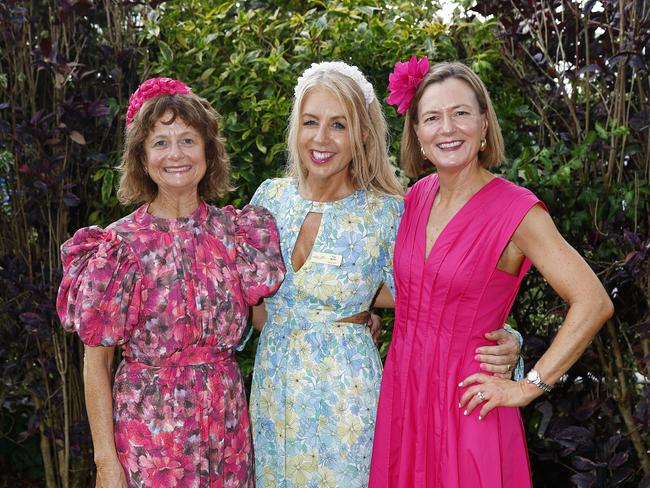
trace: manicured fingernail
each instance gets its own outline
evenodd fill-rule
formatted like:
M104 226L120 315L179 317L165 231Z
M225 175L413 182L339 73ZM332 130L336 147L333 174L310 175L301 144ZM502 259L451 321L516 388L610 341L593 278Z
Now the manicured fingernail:
M461 387L463 386L463 382L461 381L462 382L458 383L458 386Z
M478 419L478 420L482 420L482 418L479 414Z
M468 411L466 410L464 410L464 415L467 416L468 415Z
M477 355L479 354L475 355L474 359L477 360L479 360L479 355Z
M458 405L458 408L461 408L461 403L459 401Z

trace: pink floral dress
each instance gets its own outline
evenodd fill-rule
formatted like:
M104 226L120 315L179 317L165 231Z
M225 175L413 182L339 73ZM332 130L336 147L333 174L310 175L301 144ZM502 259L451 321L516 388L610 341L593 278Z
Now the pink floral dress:
M117 371L113 388L116 447L130 487L253 487L253 469L250 427L242 379L233 351L239 343L247 322L249 306L274 293L281 283L284 273L276 225L271 214L261 207L249 206L240 211L232 207L216 208L202 202L191 216L174 220L157 218L147 213L148 204L103 230L97 227L82 228L62 246L63 276L57 301L57 310L65 330L77 332L84 343L91 346L123 346L123 359Z

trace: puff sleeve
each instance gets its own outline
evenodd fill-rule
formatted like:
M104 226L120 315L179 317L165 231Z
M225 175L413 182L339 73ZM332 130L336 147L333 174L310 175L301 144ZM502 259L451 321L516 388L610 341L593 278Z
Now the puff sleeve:
M57 298L56 308L63 327L67 332L76 332L84 343L90 346L112 346L124 344L129 340L133 328L137 324L141 298L141 273L139 263L129 245L113 230L105 231L98 227L94 226L78 230L74 236L63 244L61 249L63 276Z
M264 208L251 205L246 205L242 210L238 210L231 206L225 207L224 211L232 217L235 224L236 266L241 282L241 288L246 304L255 305L263 298L274 294L284 280L285 268L281 254L278 230L272 214Z

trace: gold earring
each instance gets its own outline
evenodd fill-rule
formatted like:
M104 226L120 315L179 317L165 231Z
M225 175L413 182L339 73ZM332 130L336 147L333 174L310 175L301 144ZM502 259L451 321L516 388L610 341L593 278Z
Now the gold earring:
M423 158L427 159L427 156L422 146L420 144L420 151Z
M479 151L482 152L487 148L487 143L485 138L484 137L481 141Z

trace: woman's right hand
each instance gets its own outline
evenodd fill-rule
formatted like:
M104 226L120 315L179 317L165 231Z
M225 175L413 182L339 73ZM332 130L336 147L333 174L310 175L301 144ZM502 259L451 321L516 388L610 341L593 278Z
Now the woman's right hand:
M97 462L96 464L97 472L95 488L128 488L128 485L124 471L118 459L117 458L113 460L105 462Z

